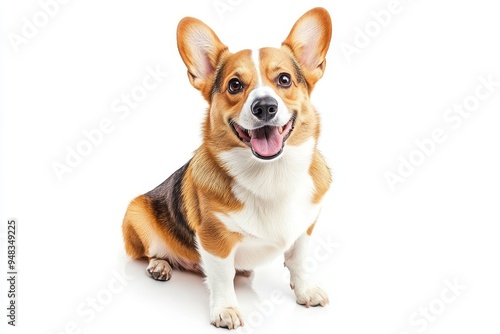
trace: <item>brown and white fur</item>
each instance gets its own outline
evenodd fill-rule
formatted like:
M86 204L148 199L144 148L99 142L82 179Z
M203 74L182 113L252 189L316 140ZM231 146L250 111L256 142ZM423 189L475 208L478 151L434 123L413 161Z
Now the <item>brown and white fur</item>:
M307 306L326 305L329 299L323 290L307 279L303 267L308 242L319 214L321 201L331 182L330 171L317 148L320 126L319 116L310 102L310 95L316 83L323 76L331 35L331 20L327 10L316 7L303 15L295 24L280 48L268 47L231 53L208 26L195 18L185 17L178 25L177 35L180 54L187 67L190 83L202 93L209 105L203 127L203 141L190 161L153 190L134 199L128 207L123 223L123 232L126 250L131 257L149 259L147 271L155 280L169 280L173 268L194 271L204 275L210 292L210 322L218 327L236 328L244 324L239 312L233 281L236 273L249 274L256 266L283 254L285 263L290 272L290 286L294 290L297 302Z

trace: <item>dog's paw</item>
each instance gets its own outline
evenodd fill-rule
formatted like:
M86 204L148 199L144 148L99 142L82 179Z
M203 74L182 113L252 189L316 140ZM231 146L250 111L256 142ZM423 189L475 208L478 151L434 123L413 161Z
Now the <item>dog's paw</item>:
M172 273L172 269L170 265L166 260L158 259L152 258L154 259L151 259L148 266L146 270L151 277L156 280L163 281L168 281L171 277Z
M307 307L314 306L324 306L328 304L329 300L327 294L318 286L307 287L308 288L299 289L295 288L294 290L296 297L297 303L303 305Z
M227 307L225 308L219 309L212 313L212 317L211 322L214 326L218 327L222 327L230 329L235 329L239 327L244 325L243 319L240 313L236 307Z

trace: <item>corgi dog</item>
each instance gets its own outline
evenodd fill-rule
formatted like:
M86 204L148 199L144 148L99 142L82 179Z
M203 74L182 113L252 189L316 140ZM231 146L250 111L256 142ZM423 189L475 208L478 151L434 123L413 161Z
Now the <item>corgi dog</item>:
M210 321L214 326L235 329L244 324L234 289L235 274L251 275L254 268L279 256L284 256L284 263L290 272L290 285L295 294L297 303L307 306L326 305L329 300L325 291L308 279L303 265L307 255L307 245L319 214L321 202L331 183L331 172L317 146L320 129L319 115L310 102L310 95L317 81L323 76L332 32L330 14L324 8L314 8L299 18L279 48L269 47L230 52L210 27L198 19L187 17L178 23L177 40L180 55L187 68L188 80L202 95L209 104L202 128L203 140L191 159L156 188L136 198L130 203L125 215L122 227L126 251L133 259L148 259L147 273L156 280L169 281L173 269L194 271L204 276L210 293Z

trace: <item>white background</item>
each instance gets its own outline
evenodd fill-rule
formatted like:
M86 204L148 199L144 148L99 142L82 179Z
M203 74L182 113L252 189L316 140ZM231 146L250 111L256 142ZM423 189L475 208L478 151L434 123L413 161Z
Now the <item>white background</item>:
M315 6L326 6L333 18L333 38L325 74L311 98L322 116L321 148L332 168L335 180L316 228L309 258L310 269L329 293L331 302L326 308L307 309L297 305L283 275L282 258L258 270L253 285L245 278L236 279L236 289L247 324L240 333L364 333L492 333L500 331L499 209L500 191L500 86L455 129L442 118L448 109L474 95L480 76L500 81L499 8L490 0L449 1L401 0L399 13L348 60L340 46L353 43L359 28L373 27L371 11L387 9L390 1L229 1L231 8L219 16L211 1L69 1L16 52L8 37L21 32L24 22L42 9L36 0L1 2L1 215L2 225L1 326L6 328L5 227L8 218L18 218L18 324L7 333L224 333L208 323L208 293L199 276L175 271L169 283L153 281L144 274L146 264L126 258L121 235L121 220L130 199L156 186L187 161L200 142L200 128L206 105L199 93L190 85L176 47L175 28L182 16L197 16L213 28L232 51L258 46L279 46L300 14ZM446 139L392 192L383 174L397 171L400 156L406 159L418 148L414 141L429 138L436 127L445 131ZM87 132L109 117L114 127L81 163L59 181L51 164L65 161L68 147L76 148ZM147 67L168 71L168 77L122 120L111 110L113 102L142 83ZM440 301L447 280L465 287L451 303ZM433 306L432 321L419 316L417 312ZM94 298L101 301L96 312L87 304ZM113 278L125 271L125 287ZM323 245L333 242L337 247L329 254Z

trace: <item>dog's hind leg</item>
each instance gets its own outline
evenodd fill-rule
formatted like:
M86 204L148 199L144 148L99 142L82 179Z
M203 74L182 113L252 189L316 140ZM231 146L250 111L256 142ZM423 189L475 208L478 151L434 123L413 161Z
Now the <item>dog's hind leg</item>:
M126 251L128 255L135 259L149 259L149 264L146 271L153 279L164 281L170 279L172 272L172 268L186 270L190 270L199 273L200 269L198 265L199 260L199 256L195 248L182 243L172 232L172 228L175 228L175 223L171 218L156 214L153 204L154 200L148 193L137 197L130 204L126 212L123 222L122 228Z
M148 203L149 203L147 196L143 195L133 200L128 207L123 223L122 228L126 251L128 255L135 259L149 259L149 264L146 271L153 279L163 281L169 280L172 274L172 268L170 264L167 260L169 257L166 244L160 238L155 230L155 218L151 213Z

